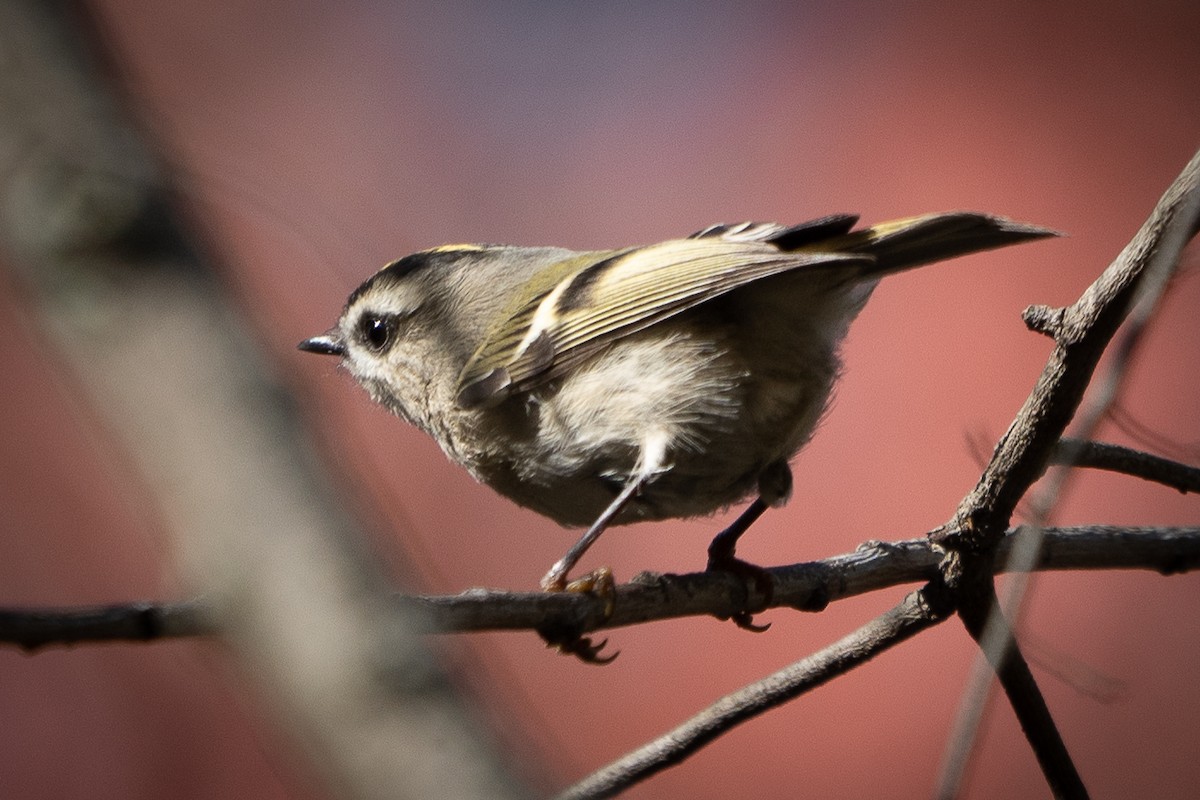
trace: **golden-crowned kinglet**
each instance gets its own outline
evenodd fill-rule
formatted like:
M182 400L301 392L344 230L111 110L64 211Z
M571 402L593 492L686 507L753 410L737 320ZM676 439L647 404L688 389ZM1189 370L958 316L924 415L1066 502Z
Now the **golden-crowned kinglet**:
M375 400L431 435L451 459L500 493L567 526L592 526L543 579L545 589L563 589L567 574L595 538L610 524L704 515L756 495L745 514L710 545L710 565L741 564L732 557L737 537L768 507L785 503L791 491L789 459L806 444L825 409L839 370L838 346L881 276L963 254L1054 235L1047 229L978 213L953 212L910 218L852 232L857 216L836 215L789 227L770 223L715 225L684 238L647 246L584 253L549 247L449 245L408 255L384 267L351 293L336 327L299 343L300 350L337 356Z

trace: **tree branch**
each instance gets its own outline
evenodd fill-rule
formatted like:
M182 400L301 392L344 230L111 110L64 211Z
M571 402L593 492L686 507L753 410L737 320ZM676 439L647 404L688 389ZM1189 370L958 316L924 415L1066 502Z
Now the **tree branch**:
M133 602L125 604L73 609L0 609L0 641L15 644L28 652L52 644L73 644L124 641L152 641L161 639L203 636L217 633L210 609L200 600L172 603Z
M939 569L950 592L959 600L959 615L991 664L1011 671L1000 677L1053 792L1067 797L1087 794L1032 677L1011 638L1006 612L1018 619L1027 573L1040 560L1044 526L1071 471L1066 466L1054 471L1033 503L1033 522L1011 554L1007 567L1017 573L1002 607L995 599L993 555L1019 501L1042 473L1056 449L1073 463L1082 442L1060 440L1080 405L1100 358L1131 310L1135 313L1108 375L1095 388L1076 425L1077 440L1087 440L1114 398L1127 365L1188 240L1200 229L1200 155L1198 151L1160 200L1134 239L1070 308L1054 310L1041 307L1028 308L1024 317L1029 328L1053 336L1056 346L1029 397L997 447L977 486L962 500L954 516L933 538L948 551ZM981 713L982 691L967 689L950 741L947 769L963 769ZM955 794L961 771L941 777L942 796Z
M309 756L304 772L308 793L360 798L517 798L529 794L457 695L458 686L439 670L423 636L388 604L392 586L334 497L277 377L254 345L247 319L228 304L220 286L236 274L232 266L217 270L206 256L225 249L197 233L208 230L203 215L179 214L166 168L137 134L134 98L111 88L120 65L99 3L0 1L0 228L5 264L39 323L44 355L73 373L71 403L88 410L88 429L122 453L122 472L144 488L139 513L170 538L171 575L204 597L204 615L172 606L75 611L68 619L25 614L6 620L16 640L29 648L45 642L189 635L207 628L210 613L247 682L259 690L256 712L272 720L291 751ZM61 487L47 483L48 504Z
M1135 301L1141 280L1150 266L1162 252L1163 241L1178 239L1179 248L1196 232L1197 222L1192 204L1200 188L1200 152L1196 153L1157 205L1138 233L1103 273L1072 306L1062 309L1031 307L1023 315L1029 328L1052 335L1057 344L1029 397L1000 441L977 486L962 500L951 524L937 537L948 546L955 546L955 541L982 535L998 541L1018 502L1041 473L1081 401L1099 359Z
M559 795L558 800L579 800L609 797L681 761L733 727L819 686L945 619L950 610L943 601L923 589L911 593L897 606L835 643L777 672L724 697L681 725L587 777Z
M1116 444L1094 441L1085 441L1063 438L1050 456L1049 464L1106 470L1137 477L1173 488L1182 493L1200 492L1200 468Z
M1004 690L1051 789L1056 798L1086 798L1088 794L1081 777L1073 763L1043 696L1003 614L993 612L999 602L993 591L991 598L984 598L977 602L960 603L959 615L968 631L986 657ZM943 785L940 796L953 796L956 788L953 784ZM973 581L968 585L992 587L991 581ZM998 648L988 644L992 639L1002 643Z
M427 632L461 632L491 630L533 630L547 625L578 628L585 632L689 616L725 616L741 607L744 585L724 573L701 572L682 575L641 574L619 588L613 616L605 621L599 601L590 595L474 589L453 596L393 596L397 606L417 609ZM214 634L218 626L203 600L174 603L135 602L88 608L0 609L0 641L30 650L46 646L117 641L143 641ZM815 606L887 588L923 582L935 578L941 553L924 537L891 543L867 542L853 552L821 560L768 569L778 586L771 606L815 610ZM1131 528L1085 526L1048 529L1037 570L1147 569L1169 576L1200 568L1200 528ZM996 570L1002 570L1017 531L1011 531L996 554Z
M474 589L452 596L397 597L399 602L420 604L426 618L443 631L532 630L549 623L588 632L687 616L714 616L722 619L744 607L745 583L725 573L698 572L680 575L638 574L630 583L617 587L617 599L611 617L604 619L602 600L587 595ZM883 589L927 581L936 577L941 552L924 537L893 542L868 541L853 552L825 559L767 569L777 587L769 606L816 612L829 603ZM1134 527L1084 526L1048 529L1036 570L1148 569L1168 576L1200 568L1200 527ZM994 560L997 573L1003 570L1019 529L1014 529L1001 543Z

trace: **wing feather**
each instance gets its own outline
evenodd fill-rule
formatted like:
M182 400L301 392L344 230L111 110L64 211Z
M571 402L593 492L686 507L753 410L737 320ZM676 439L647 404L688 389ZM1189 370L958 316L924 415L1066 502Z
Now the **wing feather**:
M729 239L714 234L697 238L681 239L624 251L599 253L581 262L580 267L509 316L478 349L459 377L459 403L466 407L497 402L512 392L530 389L551 380L613 342L754 281L796 269L825 264L855 262L870 265L873 255L814 251L784 252L770 242L748 239Z
M791 226L753 222L713 225L688 237L642 248L570 255L556 270L539 272L529 290L530 301L506 314L469 361L460 376L458 402L465 407L498 402L512 392L530 389L550 380L619 339L752 282L796 269L855 265L866 280L938 260L1053 235L1052 230L976 212L946 212L898 220L853 232L856 215L838 214Z

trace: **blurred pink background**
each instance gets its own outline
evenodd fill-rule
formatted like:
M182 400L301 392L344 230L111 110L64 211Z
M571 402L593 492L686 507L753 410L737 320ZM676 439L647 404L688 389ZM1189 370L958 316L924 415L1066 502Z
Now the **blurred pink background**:
M224 276L344 479L347 501L393 558L406 589L447 593L478 585L530 589L576 535L510 504L445 461L436 445L378 408L331 362L294 351L296 342L331 325L348 291L390 258L448 241L496 241L598 248L668 239L722 220L796 221L846 210L870 222L955 207L984 210L1055 227L1070 237L938 265L885 282L854 327L845 350L846 374L825 425L795 464L794 500L756 525L739 554L769 566L848 552L864 540L916 537L945 520L979 473L969 438L995 442L1041 371L1049 341L1026 331L1018 316L1029 303L1070 303L1122 247L1200 143L1200 5L1011 2L985 10L951 2L637 5L215 1L165 5L144 0L95 0L147 126L195 191L193 210L224 260ZM0 650L0 785L13 797L303 797L318 793L300 762L260 718L216 643L62 649L31 657ZM558 788L678 723L715 699L834 640L900 599L903 588L837 604L822 613L768 612L771 632L755 636L714 620L687 620L611 632L620 659L600 670L548 652L532 633L457 637L438 642L507 744ZM11 533L0 575L3 603L71 603L174 596L176 584L119 449L96 430L11 284L0 281L3 449L29 473L29 485L0 484L0 527ZM1105 572L1039 578L1026 627L1052 668L1076 662L1124 687L1105 704L1039 669L1043 688L1073 756L1095 797L1193 797L1200 782L1196 745L1200 707L1200 584L1197 577ZM646 798L825 796L895 798L929 796L974 647L954 620L841 679L742 728L626 796ZM1197 458L1196 246L1121 398L1122 407ZM1197 500L1127 478L1085 474L1073 484L1057 523L1198 524ZM626 579L641 570L700 570L708 540L725 518L610 530L586 560ZM967 796L1021 799L1048 793L1009 708L992 703ZM1130 441L1110 425L1103 438Z

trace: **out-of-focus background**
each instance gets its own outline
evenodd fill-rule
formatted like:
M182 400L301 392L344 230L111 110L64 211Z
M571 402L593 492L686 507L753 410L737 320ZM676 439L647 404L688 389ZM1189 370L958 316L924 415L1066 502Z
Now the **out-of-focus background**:
M953 2L562 4L427 3L89 0L97 41L142 140L171 176L176 203L251 335L263 369L288 390L348 510L399 588L448 594L474 585L530 589L576 535L510 504L447 463L433 443L376 407L331 361L296 352L295 342L332 324L348 291L388 259L447 241L493 241L600 248L672 238L719 221L802 219L851 210L868 222L951 208L983 209L1060 229L1070 235L898 276L879 288L845 345L846 374L826 423L796 463L793 502L761 520L738 553L763 565L846 553L865 540L916 537L946 519L1030 389L1050 346L1019 322L1025 305L1070 303L1126 242L1200 142L1200 7L1193 3L1002 3L989 9ZM263 699L252 673L211 640L0 653L0 790L7 797L321 797L326 791ZM39 310L38 278L17 267L0 271L0 537L0 604L62 604L186 596L150 485L62 356ZM518 771L541 792L563 785L670 727L717 698L830 642L896 602L900 590L840 603L819 614L769 612L770 632L755 636L714 620L686 620L612 632L617 662L600 670L548 652L533 633L447 637L432 644ZM1103 572L1040 577L1025 625L1048 700L1085 780L1096 796L1192 797L1200 780L1195 748L1200 702L1200 585L1195 577ZM901 798L929 795L974 646L952 621L826 687L742 728L627 796L643 798L822 796ZM1102 435L1197 461L1197 260L1195 247L1119 400L1124 426L1106 425ZM1197 501L1132 479L1088 474L1077 480L1055 518L1059 523L1197 524ZM586 559L626 579L641 570L698 570L721 518L613 529ZM1045 786L1007 706L993 702L967 789L970 797L1043 797ZM62 177L21 168L59 140L7 135L5 185ZM0 264L16 264L25 245L8 243ZM222 465L177 481L216 481ZM65 126L66 153L86 164ZM35 241L55 220L23 229Z

